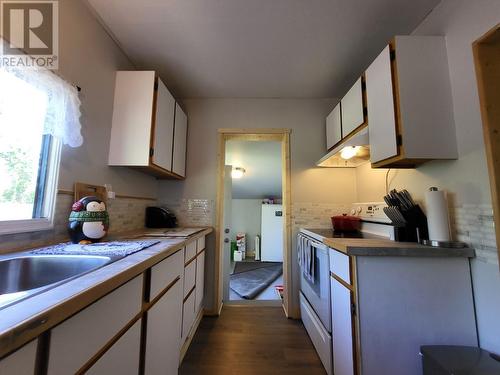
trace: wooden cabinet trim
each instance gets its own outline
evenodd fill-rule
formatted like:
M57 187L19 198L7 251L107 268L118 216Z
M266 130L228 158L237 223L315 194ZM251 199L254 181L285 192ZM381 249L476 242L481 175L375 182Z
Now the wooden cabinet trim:
M172 137L172 143L171 162L171 171L174 175L175 174L173 171L174 160L174 156L175 138L176 129L177 109L177 105L178 107L177 101L175 101L174 106L174 121Z
M357 257L351 257L350 269L351 275L351 279L353 287L351 296L351 300L355 307L355 315L353 318L353 323L352 327L353 331L353 356L355 360L354 369L354 375L358 375L362 374L361 363L361 354L360 323L360 312L358 295L357 284Z
M354 291L354 287L343 280L343 279L332 272L330 272L330 276L335 280L341 284L348 289L352 291Z
M151 152L152 149L154 152L154 144L156 129L156 116L158 96L158 82L159 78L157 73L155 71L155 77L153 90L154 90L152 107L151 124L150 139L149 162L150 165L153 164L153 155Z
M183 303L185 303L189 298L194 291L196 287L196 284L195 284L183 299Z
M151 163L147 166L133 166L129 168L140 170L144 172L146 172L154 176L158 179L173 179L182 180L186 178L179 175L169 171L153 163Z
M201 252L191 258L186 262L185 261L184 267L186 267L192 263L192 262L196 260L198 254L202 253Z
M485 34L477 40L472 45L481 114L484 143L488 170L495 223L498 223L500 219L500 169L498 166L498 156L500 152L500 141L499 134L500 112L498 104L500 97L498 94L498 85L500 81L500 75L498 74L500 67L500 24L497 24ZM497 243L500 243L500 225L496 225L495 232ZM497 246L499 258L500 256L500 247Z
M402 140L404 135L400 102L399 87L399 81L397 65L396 50L396 40L394 37L389 44L390 53L391 57L391 70L393 93L394 107L396 130L396 136ZM400 158L404 158L405 156L404 148L401 141L396 140L397 143L398 155Z

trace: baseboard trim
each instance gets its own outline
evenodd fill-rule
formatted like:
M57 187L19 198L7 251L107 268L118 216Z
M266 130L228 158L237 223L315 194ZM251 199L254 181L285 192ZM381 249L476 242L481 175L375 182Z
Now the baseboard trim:
M242 306L246 307L250 306L261 307L279 307L283 306L282 301L280 300L236 300L232 301L226 301L224 305L233 307L238 306Z

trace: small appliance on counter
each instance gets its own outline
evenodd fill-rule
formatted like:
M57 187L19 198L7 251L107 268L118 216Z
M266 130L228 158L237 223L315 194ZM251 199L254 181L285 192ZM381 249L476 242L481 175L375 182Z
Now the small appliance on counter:
M391 220L395 228L395 241L416 242L420 242L421 240L428 239L428 229L427 218L419 205L415 203L409 192L406 189L398 192L395 188L387 195L383 197L388 206L384 208L384 212Z
M153 206L146 208L146 224L145 224L147 228L172 228L177 227L177 221L176 217L168 208L164 207Z

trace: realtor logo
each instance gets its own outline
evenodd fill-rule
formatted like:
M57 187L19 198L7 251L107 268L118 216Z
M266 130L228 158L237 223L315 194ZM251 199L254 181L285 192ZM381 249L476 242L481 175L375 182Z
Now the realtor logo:
M38 67L52 69L57 69L58 53L58 1L54 0L36 1L4 0L0 0L1 8L1 34L2 40L0 54L0 66L23 68L29 68Z

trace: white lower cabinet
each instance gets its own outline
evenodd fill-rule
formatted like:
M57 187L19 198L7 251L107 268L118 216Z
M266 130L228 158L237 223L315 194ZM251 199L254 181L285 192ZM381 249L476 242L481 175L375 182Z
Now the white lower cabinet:
M352 298L352 292L338 281L331 277L331 289L332 319L333 361L333 373L336 375L354 375L354 371L355 365L353 349L353 335Z
M139 366L140 350L141 320L139 320L86 372L86 374L95 375L106 375L110 374L131 375L137 375Z
M186 340L194 322L196 317L195 312L195 292L192 292L186 300L183 305L183 311L182 334L182 344Z
M204 287L204 278L205 256L205 251L198 254L196 262L196 278L195 301L195 310L196 316L203 307Z
M140 312L142 299L143 277L139 276L120 287L53 329L51 333L50 354L48 369L48 375L63 375L75 373L107 343Z
M186 266L185 265L184 272L184 297L186 297L192 290L194 286L195 288L196 282L196 260L193 260L193 261Z
M84 372L95 375L119 374L124 375L135 375L142 372L141 365L144 365L144 375L177 375L181 351L187 350L187 339L203 306L204 273L205 251L196 252L197 248L204 249L204 239L189 241L186 247L194 250L194 257L186 267L184 261L185 253L183 248L154 265L150 269L151 278L149 300L144 290L144 273L132 279L56 326L50 332L50 342L47 375L64 375ZM46 371L36 367L36 361L38 340L34 340L0 360L0 375L7 374L26 375Z
M171 375L177 374L179 361L182 317L182 306L183 294L182 281L178 280L160 299L148 312L147 325L145 368L145 374L148 375L156 374Z
M33 340L15 352L0 361L0 374L32 375L35 371L35 364L37 345L37 340Z
M422 362L419 353L421 345L454 345L477 346L477 338L472 290L468 259L464 257L357 256L347 256L342 251L330 250L331 267L331 282L333 374L338 375L372 375L389 374L422 375ZM351 264L352 273L349 284L344 278L347 264Z

